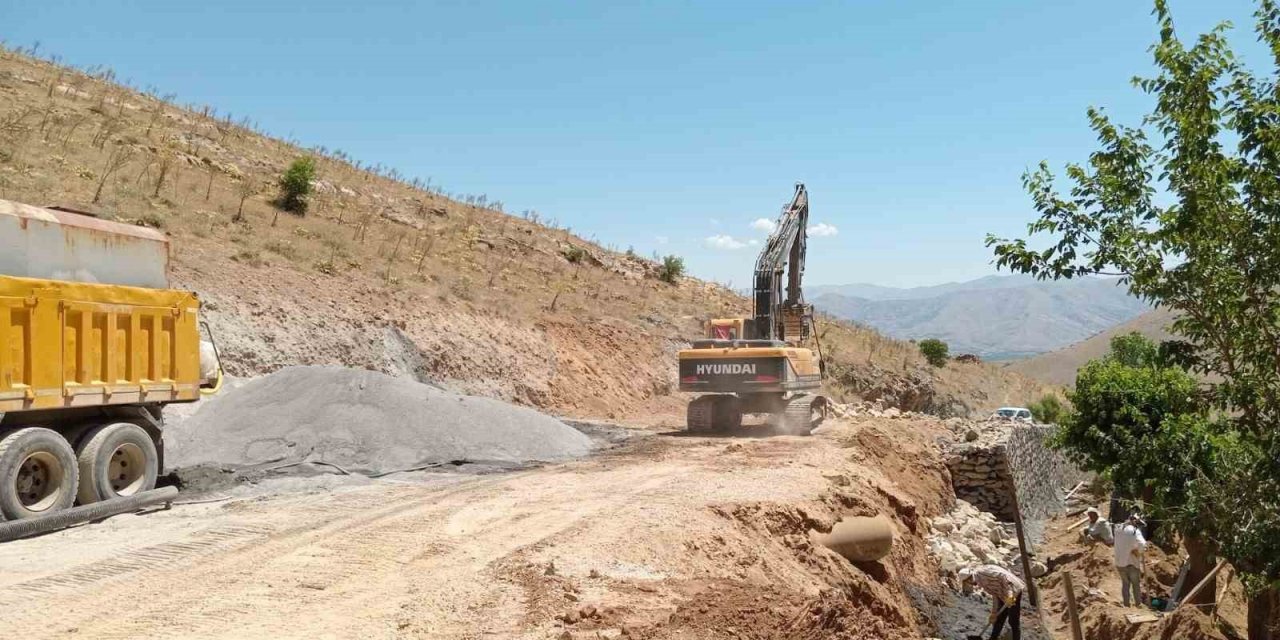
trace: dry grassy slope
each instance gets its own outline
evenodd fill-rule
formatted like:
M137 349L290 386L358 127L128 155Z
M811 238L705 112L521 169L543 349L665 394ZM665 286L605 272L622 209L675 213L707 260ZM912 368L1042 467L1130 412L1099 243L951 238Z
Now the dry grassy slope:
M1174 320L1171 312L1166 309L1155 309L1133 319L1101 332L1085 340L1068 347L1009 364L1008 370L1055 385L1069 386L1074 385L1077 370L1091 360L1101 358L1109 352L1111 339L1116 336L1134 332L1140 333L1158 342L1173 337L1166 328Z
M464 391L493 395L570 414L623 417L679 411L684 401L673 393L675 352L685 339L698 335L705 317L745 313L748 301L721 286L686 277L674 286L658 281L654 262L610 250L549 225L475 205L359 168L337 153L303 149L198 110L182 108L111 82L109 73L89 74L0 50L0 197L38 204L63 204L165 229L172 236L174 283L199 292L231 373L257 375L290 364L333 363L415 375ZM1041 386L990 366L953 364L942 370L930 369L911 345L886 339L869 330L835 322L825 324L823 340L838 375L833 393L885 398L910 408L985 409L1040 394ZM319 173L311 213L301 219L270 207L274 180L292 160L308 152L318 159ZM243 199L244 218L233 221ZM101 182L101 198L91 204Z

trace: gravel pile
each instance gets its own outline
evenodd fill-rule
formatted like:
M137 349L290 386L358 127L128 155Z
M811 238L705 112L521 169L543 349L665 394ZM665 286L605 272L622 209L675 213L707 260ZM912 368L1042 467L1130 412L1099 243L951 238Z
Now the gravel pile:
M287 368L228 390L203 404L195 414L166 428L166 467L175 468L212 464L236 466L260 464L271 460L296 461L306 460L333 463L354 472L371 474L454 460L515 463L560 460L588 454L592 447L589 437L560 421L536 411L487 398L460 395L408 379L357 369L309 366Z

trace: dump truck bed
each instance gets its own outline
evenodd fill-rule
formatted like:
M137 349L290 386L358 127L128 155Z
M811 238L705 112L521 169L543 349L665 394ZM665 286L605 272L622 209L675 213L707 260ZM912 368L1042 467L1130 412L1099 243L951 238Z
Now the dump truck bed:
M42 409L193 401L199 398L200 369L199 356L198 301L194 294L184 291L15 277L0 275L0 413Z
M111 284L160 289L168 289L168 239L157 230L50 208L38 207L0 199L0 274L17 277Z

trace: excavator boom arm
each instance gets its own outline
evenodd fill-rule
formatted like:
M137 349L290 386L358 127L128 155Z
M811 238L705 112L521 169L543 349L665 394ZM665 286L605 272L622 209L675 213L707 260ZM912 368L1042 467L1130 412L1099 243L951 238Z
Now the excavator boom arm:
M804 309L801 285L806 254L807 228L809 210L807 192L803 183L797 183L794 196L783 209L774 232L769 237L756 262L754 296L754 338L772 340L785 338L784 309ZM785 272L786 278L785 287L783 280Z

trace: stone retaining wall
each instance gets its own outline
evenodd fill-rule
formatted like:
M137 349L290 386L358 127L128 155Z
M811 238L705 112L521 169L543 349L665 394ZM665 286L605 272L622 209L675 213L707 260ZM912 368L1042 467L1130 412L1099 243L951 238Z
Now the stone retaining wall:
M1006 452L1007 444L1002 443L985 445L965 443L953 448L947 460L956 497L972 504L980 510L989 512L1005 522L1013 520L1013 505L1009 490L1011 479Z
M1050 448L1048 442L1054 427L1037 425L1015 428L1008 439L1006 452L1023 519L1028 521L1045 519L1062 511L1064 491L1068 491L1077 483L1086 479L1086 474L1067 461L1061 453Z
M1012 521L1014 517L1013 491L1015 489L1023 520L1027 522L1043 520L1062 510L1063 487L1069 487L1086 477L1059 453L1046 446L1053 427L1034 425L989 423L982 431L970 431L971 441L955 445L949 453L947 461L956 495L982 510L991 512L1003 521Z

